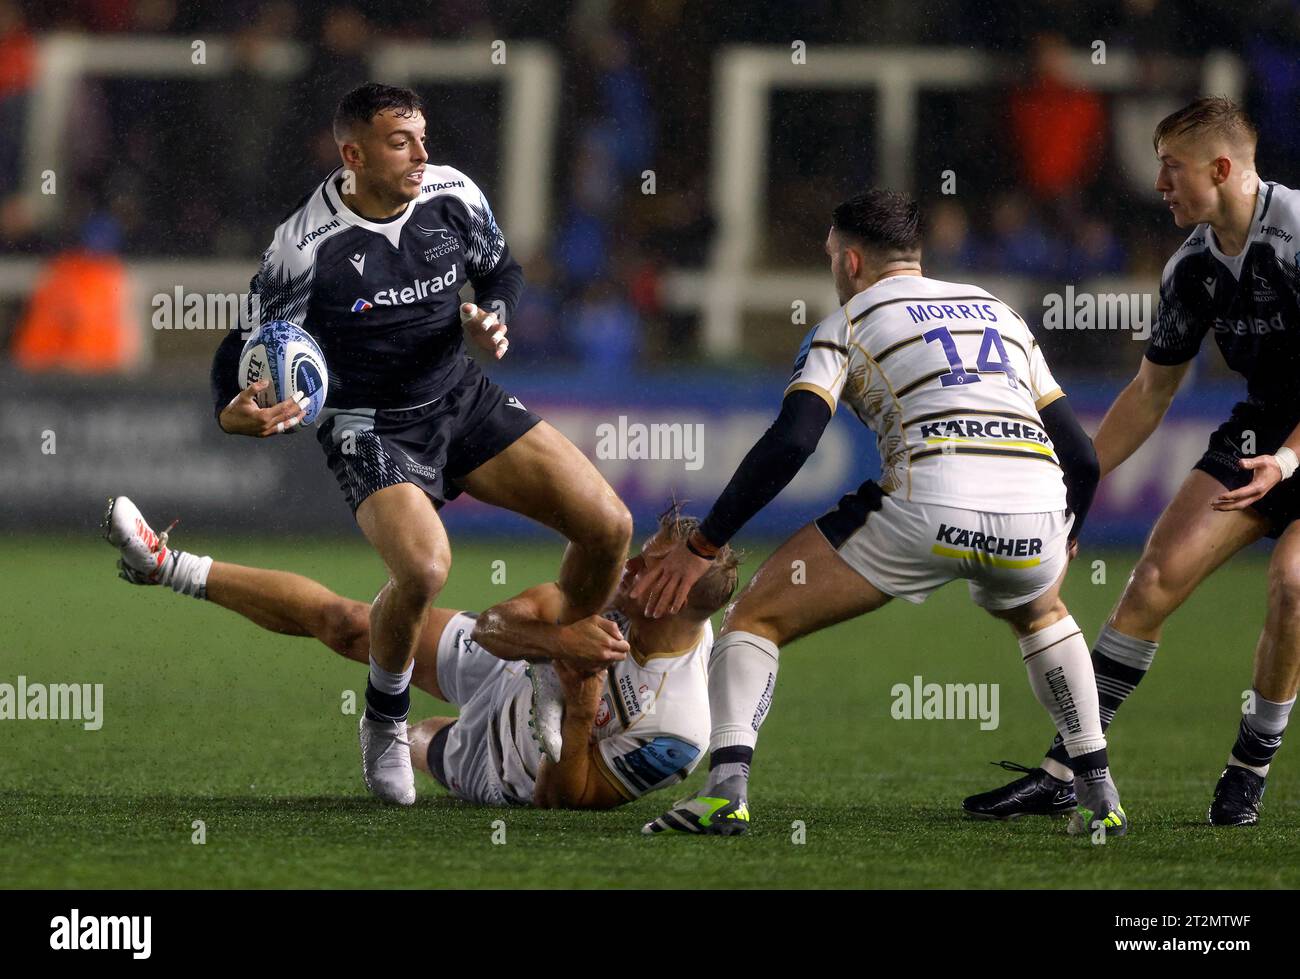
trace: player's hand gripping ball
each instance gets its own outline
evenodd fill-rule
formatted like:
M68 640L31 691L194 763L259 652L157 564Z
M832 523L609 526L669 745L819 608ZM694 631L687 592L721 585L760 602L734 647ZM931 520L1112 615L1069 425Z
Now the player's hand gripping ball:
M241 390L262 379L270 383L256 395L258 407L267 408L294 397L303 409L300 425L310 425L318 418L325 405L328 392L328 372L323 354L315 340L299 326L287 321L274 321L264 324L253 332L243 347L238 368L238 383Z

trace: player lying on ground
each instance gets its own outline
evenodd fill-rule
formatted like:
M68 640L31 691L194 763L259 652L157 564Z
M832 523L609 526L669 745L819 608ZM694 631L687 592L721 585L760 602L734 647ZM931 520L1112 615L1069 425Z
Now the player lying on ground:
M1136 451L1157 428L1207 334L1212 332L1228 366L1247 378L1247 396L1210 438L1208 448L1160 517L1110 619L1098 636L1093 655L1104 725L1108 725L1152 665L1165 622L1206 578L1236 552L1266 536L1279 540L1270 560L1267 617L1255 650L1251 695L1207 814L1211 825L1233 826L1257 824L1265 780L1293 708L1300 679L1300 524L1300 481L1293 480L1300 443L1300 390L1296 377L1300 345L1300 192L1259 180L1253 166L1257 132L1241 108L1224 98L1201 98L1158 124L1153 140L1160 165L1155 187L1167 203L1177 227L1195 229L1164 268L1155 328L1139 372L1106 413L1094 442L1103 477ZM1073 805L1072 762L1057 740L1040 766L1006 786L964 800L966 812L1001 818L1058 812Z
M447 608L431 608L417 643L411 682L419 689L461 708L458 718L432 717L414 725L393 751L466 801L483 804L534 804L541 807L608 808L681 781L698 764L709 733L706 661L713 638L709 617L728 601L737 583L737 557L728 551L697 584L679 615L650 621L627 593L638 572L657 566L675 542L698 525L673 507L661 517L658 530L628 563L609 611L566 625L555 624L565 601L556 582L534 587L477 615ZM234 610L267 630L288 635L314 637L345 658L365 662L369 656L370 622L367 604L346 598L301 575L218 562L171 548L156 536L127 497L116 498L106 518L107 538L119 548L121 576L134 584L161 584ZM547 758L530 733L530 710L537 699L537 728ZM522 660L534 661L532 684Z
M1011 624L1035 695L1050 715L1076 768L1079 808L1070 830L1081 833L1097 819L1116 835L1128 827L1110 772L1087 643L1058 595L1073 544L1097 485L1093 451L1025 323L1014 311L981 288L922 276L918 206L901 194L873 189L836 207L826 245L841 309L818 324L803 341L778 419L748 454L699 529L637 583L632 593L654 615L675 612L723 545L791 480L814 450L837 405L843 402L877 435L883 475L842 498L837 508L796 533L766 561L731 608L710 658L711 752L708 782L700 797L679 804L644 829L733 834L746 828L749 769L760 727L773 701L779 648L805 635L880 608L895 596L919 604L935 589L957 578L967 579L974 603Z
M431 605L445 584L452 555L438 508L462 492L544 523L570 540L556 582L563 600L558 616L568 624L603 610L618 583L633 528L626 508L588 459L561 434L488 378L465 352L463 335L498 358L505 352L505 328L524 281L485 197L470 177L448 166L429 164L422 101L408 89L370 83L349 92L338 105L333 129L342 162L279 226L249 289L259 300L259 321L288 320L311 332L325 355L330 374L330 399L320 418L317 437L361 530L383 561L390 576L371 606L370 676L360 730L364 782L378 797L406 805L415 799L411 766L377 766L404 730L413 657ZM240 393L235 384L243 336L232 332L218 348L212 371L214 412L227 433L262 437L294 428L302 414L292 399L265 410L256 407L254 385ZM462 326L457 292L468 280L481 310Z

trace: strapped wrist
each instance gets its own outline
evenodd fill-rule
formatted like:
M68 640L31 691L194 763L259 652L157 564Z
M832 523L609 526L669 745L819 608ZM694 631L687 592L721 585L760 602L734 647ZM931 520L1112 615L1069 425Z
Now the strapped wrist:
M1288 447L1284 446L1273 455L1281 471L1281 477L1284 481L1292 476L1300 465L1300 459L1294 451Z

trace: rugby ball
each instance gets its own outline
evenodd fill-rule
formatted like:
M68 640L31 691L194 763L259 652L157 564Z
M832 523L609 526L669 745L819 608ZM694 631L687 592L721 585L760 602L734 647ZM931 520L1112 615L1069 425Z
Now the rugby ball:
M310 425L318 418L325 404L328 391L328 372L323 354L315 340L299 326L287 321L272 321L262 325L252 332L242 349L238 371L238 383L241 390L263 378L271 382L257 397L259 407L269 407L300 392L304 397L304 415L299 425Z

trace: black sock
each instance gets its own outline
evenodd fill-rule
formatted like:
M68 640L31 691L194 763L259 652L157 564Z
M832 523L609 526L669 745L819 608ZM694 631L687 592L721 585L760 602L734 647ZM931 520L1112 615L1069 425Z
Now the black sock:
M737 786L735 780L739 780L742 789L748 782L753 755L753 747L739 745L721 748L712 752L710 758L709 774L705 786L705 794L718 792L724 784L728 786L728 791L736 790Z
M374 721L387 722L404 721L409 714L410 700L409 686L397 694L389 694L381 692L368 682L365 694L366 707L365 716Z
M1071 764L1078 778L1082 779L1085 783L1091 785L1105 780L1108 775L1108 754L1106 748L1102 748L1071 759Z
M1273 735L1259 733L1249 725L1247 717L1243 717L1240 723L1238 735L1232 753L1237 759L1251 766L1260 767L1269 765L1280 746L1282 738L1282 732Z
M710 771L726 764L739 764L745 767L747 776L749 767L752 763L754 751L752 747L740 745L721 748L711 753L710 760Z

